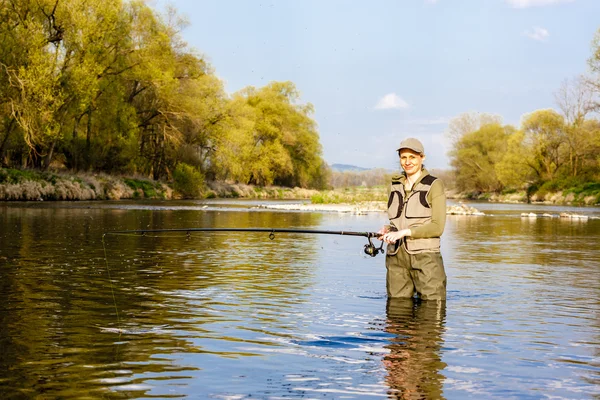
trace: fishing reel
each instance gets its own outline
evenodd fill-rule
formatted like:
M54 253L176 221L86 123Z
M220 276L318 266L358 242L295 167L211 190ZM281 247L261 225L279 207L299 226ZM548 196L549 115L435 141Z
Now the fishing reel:
M372 243L371 238L369 235L368 240L368 244L364 244L364 253L372 257L375 257L378 253L384 254L383 245L384 247L384 243L382 240L381 246L377 247Z

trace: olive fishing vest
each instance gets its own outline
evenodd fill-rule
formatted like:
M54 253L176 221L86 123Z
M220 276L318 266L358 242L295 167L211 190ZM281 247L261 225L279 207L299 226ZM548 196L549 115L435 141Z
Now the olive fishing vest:
M431 221L432 215L431 205L427 202L427 197L432 185L437 178L424 172L425 175L414 185L411 192L407 195L404 186L404 179L397 177L392 178L391 188L388 203L388 215L392 226L399 230L408 229L422 225ZM412 254L424 252L440 251L440 237L428 238L418 238L404 237L403 244L407 252Z

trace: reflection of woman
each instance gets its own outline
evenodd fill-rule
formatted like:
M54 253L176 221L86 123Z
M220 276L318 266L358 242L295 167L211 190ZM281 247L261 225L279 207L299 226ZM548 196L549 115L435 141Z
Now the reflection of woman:
M383 361L387 372L386 381L390 389L390 398L407 399L443 399L443 384L444 376L439 372L447 366L441 359L440 352L445 321L445 302L414 301L410 299L388 298L386 331L394 335L388 348L390 353L384 357Z
M404 174L393 177L388 202L388 212L390 223L380 230L381 240L388 243L386 260L387 274L387 293L389 298L412 298L415 294L423 300L446 300L446 276L440 249L440 237L445 227L446 209L446 198L442 181L430 175L422 165L425 158L423 145L418 139L410 138L401 142L398 152Z

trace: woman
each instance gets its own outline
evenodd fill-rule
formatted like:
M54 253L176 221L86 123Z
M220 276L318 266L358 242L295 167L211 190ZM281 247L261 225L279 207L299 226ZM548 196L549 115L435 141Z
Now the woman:
M429 174L422 164L425 158L423 144L413 137L402 141L397 151L404 174L392 177L388 206L388 215L391 223L380 230L380 239L388 243L386 255L387 281L387 293L389 298L411 298L415 296L423 300L446 300L446 276L440 249L440 238L444 230L446 214L446 200L444 187L441 180Z

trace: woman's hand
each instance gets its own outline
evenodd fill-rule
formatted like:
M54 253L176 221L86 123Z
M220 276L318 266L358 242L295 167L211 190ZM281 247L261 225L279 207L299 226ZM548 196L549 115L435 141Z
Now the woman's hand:
M403 229L405 230L395 231L391 231L385 232L381 238L379 238L389 244L394 243L400 240L404 237L412 235L411 234L410 229Z
M384 235L390 231L390 227L389 225L385 225L377 232L379 236L377 238L380 240L382 240L382 236Z

